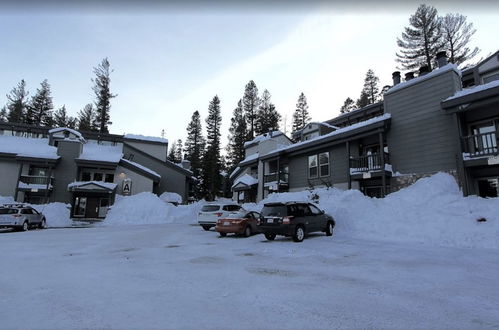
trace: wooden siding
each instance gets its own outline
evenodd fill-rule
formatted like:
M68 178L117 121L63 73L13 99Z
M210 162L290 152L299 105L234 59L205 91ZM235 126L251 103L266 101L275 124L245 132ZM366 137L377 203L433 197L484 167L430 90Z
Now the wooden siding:
M391 161L394 170L403 173L422 173L456 169L456 156L458 152L458 136L457 126L453 116L448 115L441 109L440 102L460 90L460 77L453 71L449 71L417 84L402 89L391 94L385 95L385 112L391 114L392 125L387 137Z

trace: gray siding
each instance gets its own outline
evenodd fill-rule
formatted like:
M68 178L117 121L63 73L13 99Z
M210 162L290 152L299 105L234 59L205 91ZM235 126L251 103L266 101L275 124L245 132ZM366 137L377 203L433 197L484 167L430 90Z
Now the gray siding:
M2 160L0 163L0 196L6 196L14 197L16 186L18 183L18 179L20 163L19 163L14 160L11 161L7 160Z
M460 89L460 77L453 71L448 71L406 88L401 89L385 96L384 103L386 112L391 114L391 127L387 137L391 162L394 170L404 174L415 173L425 173L456 169L456 156L458 152L457 125L451 116L445 114L440 106L440 102L453 94Z
M78 172L77 166L74 159L79 157L82 151L82 146L81 142L61 140L58 142L57 153L61 158L54 171L54 186L53 191L50 197L50 201L54 201L67 203L71 203L71 195L67 189L68 184L76 180Z

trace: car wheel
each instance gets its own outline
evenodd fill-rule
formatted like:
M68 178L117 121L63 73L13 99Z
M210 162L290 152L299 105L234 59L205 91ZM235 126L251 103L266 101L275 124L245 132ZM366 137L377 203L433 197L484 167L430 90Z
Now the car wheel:
M251 227L249 226L247 226L244 231L244 236L246 237L250 237L252 233Z
M43 218L38 227L40 229L45 229L46 227L46 222L45 218Z
M332 222L329 221L327 224L326 231L326 235L328 236L332 236L333 234L333 227L334 229Z
M29 225L28 221L25 221L22 226L21 229L21 231L28 231L29 229Z
M270 233L266 233L264 234L267 240L272 241L275 239L276 235L277 234Z
M219 235L222 237L226 237L227 235L227 233L223 232L219 232Z
M202 227L205 231L209 231L211 227L209 226L203 225Z
M303 226L297 226L295 229L294 235L293 236L293 240L296 242L302 242L305 237L305 231Z

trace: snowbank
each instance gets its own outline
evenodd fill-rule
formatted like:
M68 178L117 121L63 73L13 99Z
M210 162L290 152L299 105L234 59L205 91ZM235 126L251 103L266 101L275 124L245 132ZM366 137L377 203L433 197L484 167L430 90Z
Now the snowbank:
M181 204L182 202L182 198L179 194L172 192L164 192L158 197L163 201L175 204Z
M439 173L431 177L421 179L411 186L389 195L383 199L370 198L365 196L358 190L321 189L292 193L273 194L259 204L244 204L245 209L260 210L264 202L307 200L315 202L323 209L334 217L337 223L336 230L337 235L370 239L405 242L416 242L434 245L461 247L499 248L499 198L480 198L475 196L463 197L454 178L447 174ZM486 222L477 222L481 218L486 218Z
M70 227L74 225L74 222L70 218L70 205L68 204L57 202L53 202L55 203L51 203L43 205L30 205L38 211L43 213L45 215L47 227Z

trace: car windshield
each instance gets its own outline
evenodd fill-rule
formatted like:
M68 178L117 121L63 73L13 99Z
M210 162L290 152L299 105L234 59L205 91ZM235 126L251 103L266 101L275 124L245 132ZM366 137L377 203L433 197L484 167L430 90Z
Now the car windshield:
M282 217L287 215L287 207L284 205L272 205L270 206L264 206L261 213L262 216L277 216Z
M203 212L211 212L218 211L220 209L220 205L204 205L201 210Z
M16 214L18 213L18 209L4 208L0 208L0 214Z

